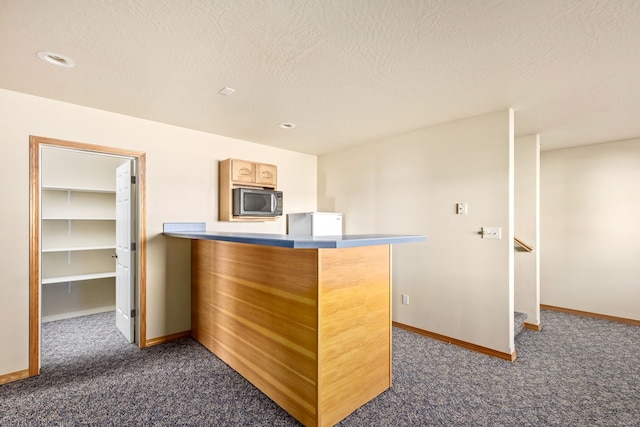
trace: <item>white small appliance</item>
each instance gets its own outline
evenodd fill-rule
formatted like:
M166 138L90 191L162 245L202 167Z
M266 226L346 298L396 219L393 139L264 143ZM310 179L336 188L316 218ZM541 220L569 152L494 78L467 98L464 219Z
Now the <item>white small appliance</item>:
M342 235L342 213L320 212L307 212L305 213L295 213L287 215L287 233L293 235L331 236L335 236Z

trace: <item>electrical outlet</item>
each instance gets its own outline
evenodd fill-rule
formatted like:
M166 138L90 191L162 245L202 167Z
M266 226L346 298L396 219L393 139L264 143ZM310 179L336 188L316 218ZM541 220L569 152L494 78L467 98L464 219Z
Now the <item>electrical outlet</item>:
M405 305L409 305L409 295L405 294L402 294L402 304Z
M501 227L482 227L482 238L487 239L501 239Z

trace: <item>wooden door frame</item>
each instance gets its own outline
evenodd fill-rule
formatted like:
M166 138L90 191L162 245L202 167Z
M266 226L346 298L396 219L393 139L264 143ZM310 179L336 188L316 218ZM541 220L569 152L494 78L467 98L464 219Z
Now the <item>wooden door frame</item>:
M146 153L143 152L35 136L30 136L29 141L30 157L29 161L30 169L30 217L29 286L29 376L38 375L40 370L40 355L41 297L40 293L41 285L40 257L41 249L41 211L40 207L41 191L41 157L41 147L64 148L98 154L112 155L135 158L137 163L137 203L136 207L137 219L136 231L137 235L137 302L138 314L137 318L138 344L140 348L146 347L146 200Z

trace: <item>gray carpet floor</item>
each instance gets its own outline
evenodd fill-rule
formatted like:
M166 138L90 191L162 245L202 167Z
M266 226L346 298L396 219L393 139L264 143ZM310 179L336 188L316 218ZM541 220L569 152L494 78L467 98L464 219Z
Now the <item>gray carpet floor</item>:
M394 328L393 387L343 420L341 426L640 426L640 328L633 326L549 311L542 311L542 332L524 330L516 339L517 360L512 363ZM43 324L43 358L40 376L0 386L0 426L178 426L298 426L297 421L198 343L189 338L141 350L126 343L115 329L113 313Z

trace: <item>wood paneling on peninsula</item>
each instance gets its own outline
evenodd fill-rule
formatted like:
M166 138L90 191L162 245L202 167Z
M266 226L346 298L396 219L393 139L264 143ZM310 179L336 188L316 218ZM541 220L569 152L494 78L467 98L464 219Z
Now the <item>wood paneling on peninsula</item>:
M246 378L306 426L332 426L391 386L390 249L389 245L323 249L298 249L210 240L192 240L192 334L196 339Z

